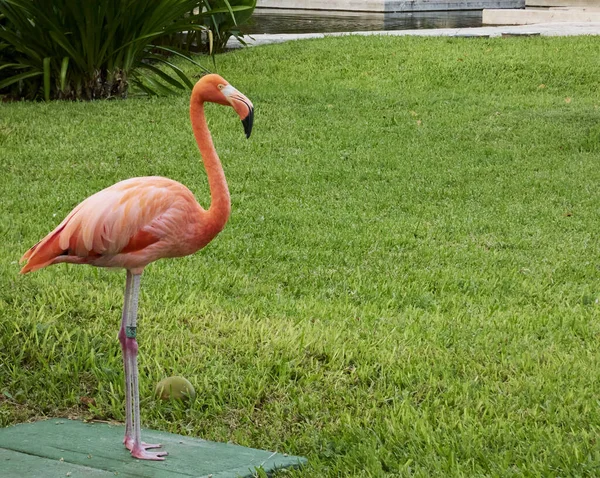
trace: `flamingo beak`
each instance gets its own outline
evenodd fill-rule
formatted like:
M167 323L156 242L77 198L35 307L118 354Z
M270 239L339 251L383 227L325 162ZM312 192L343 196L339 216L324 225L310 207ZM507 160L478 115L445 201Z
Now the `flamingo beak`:
M247 139L250 137L253 125L254 113L254 108L252 102L245 96L236 89L230 85L226 85L222 90L223 95L238 114L242 122Z
M253 107L251 107L247 116L243 119L242 118L242 122L246 136L246 139L250 137L253 125L254 111Z

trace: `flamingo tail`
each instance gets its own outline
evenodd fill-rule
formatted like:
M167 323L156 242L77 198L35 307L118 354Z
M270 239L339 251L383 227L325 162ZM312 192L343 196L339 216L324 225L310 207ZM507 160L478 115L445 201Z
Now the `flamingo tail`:
M28 250L21 258L19 262L21 263L26 262L26 263L19 273L23 274L38 270L52 264L55 258L64 254L65 252L59 245L59 240L60 232L64 229L64 225L62 225Z

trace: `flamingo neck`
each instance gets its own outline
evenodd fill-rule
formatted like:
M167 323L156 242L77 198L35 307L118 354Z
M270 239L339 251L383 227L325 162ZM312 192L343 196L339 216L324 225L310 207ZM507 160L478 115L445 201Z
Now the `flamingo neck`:
M204 110L204 101L199 93L194 91L192 98L190 109L190 113L193 132L199 148L202 159L207 175L211 198L211 203L207 213L207 226L214 231L215 235L222 230L228 220L231 208L230 196L224 172L220 161L214 146L210 132L207 123Z

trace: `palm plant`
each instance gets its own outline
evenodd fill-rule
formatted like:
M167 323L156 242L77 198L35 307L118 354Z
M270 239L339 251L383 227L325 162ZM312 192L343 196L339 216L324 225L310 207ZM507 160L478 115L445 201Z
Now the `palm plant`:
M0 92L13 98L86 99L126 97L131 83L147 94L161 94L192 86L192 82L184 72L169 59L174 55L183 56L205 70L188 55L170 47L153 43L162 37L182 32L206 31L206 11L198 0L0 0ZM228 13L229 1L226 6L211 13Z

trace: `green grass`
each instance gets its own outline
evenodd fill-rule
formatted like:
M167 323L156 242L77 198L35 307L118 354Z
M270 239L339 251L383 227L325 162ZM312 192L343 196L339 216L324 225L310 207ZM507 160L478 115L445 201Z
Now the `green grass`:
M219 71L256 105L255 131L247 142L235 113L215 105L209 108L210 125L230 183L234 211L226 230L204 251L183 259L162 261L148 267L142 281L140 329L142 417L146 427L307 456L310 465L291 476L314 477L377 476L598 476L600 472L600 279L600 122L598 38L444 39L353 37L296 42L235 52L218 57ZM0 106L0 156L2 200L0 227L0 426L43 416L68 415L124 420L120 349L117 340L125 273L75 266L57 266L23 277L18 275L17 259L83 198L119 180L153 173L185 182L206 206L207 185L190 130L186 97L89 103L7 104ZM194 384L199 395L191 407L155 401L151 391L160 378L180 373Z

